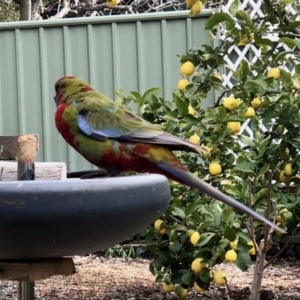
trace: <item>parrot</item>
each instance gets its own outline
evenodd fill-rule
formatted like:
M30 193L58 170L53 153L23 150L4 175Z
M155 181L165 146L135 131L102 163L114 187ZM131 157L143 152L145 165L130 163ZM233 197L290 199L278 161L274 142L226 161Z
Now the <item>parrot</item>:
M89 83L76 76L63 76L55 82L55 95L54 100L56 104L55 123L57 129L64 139L70 145L88 161L100 169L105 169L110 175L116 175L123 172L152 173L161 174L172 180L200 191L257 219L266 223L280 232L285 233L285 231L266 218L240 202L230 197L192 173L186 167L176 156L172 151L181 150L194 152L200 154L208 150L204 147L194 144L166 132L160 127L145 120L140 116L128 108L110 99L100 92L92 88Z

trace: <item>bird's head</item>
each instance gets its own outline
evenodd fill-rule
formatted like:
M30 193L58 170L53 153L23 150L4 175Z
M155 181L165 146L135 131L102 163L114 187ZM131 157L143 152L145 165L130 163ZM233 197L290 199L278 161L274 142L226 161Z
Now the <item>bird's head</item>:
M73 76L66 76L57 80L55 84L55 90L56 94L54 98L54 100L57 106L58 106L63 103L68 104L72 103L77 98L81 95L80 94L88 91L93 90L92 88L87 82L80 78Z

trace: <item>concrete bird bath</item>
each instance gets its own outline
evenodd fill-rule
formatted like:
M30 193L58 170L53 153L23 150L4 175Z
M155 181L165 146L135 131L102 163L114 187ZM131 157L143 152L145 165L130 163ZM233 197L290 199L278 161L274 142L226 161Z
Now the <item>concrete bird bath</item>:
M0 260L16 260L50 258L85 254L104 250L133 236L148 225L164 212L168 205L170 197L170 190L168 180L162 175L141 175L112 178L81 180L77 179L42 181L16 181L0 183Z
M132 237L160 216L167 207L170 199L170 190L167 178L160 175L147 175L94 179L35 180L42 169L43 178L48 179L50 174L44 169L36 168L34 161L38 145L38 135L23 135L19 136L0 136L0 156L2 160L1 180L7 175L16 179L0 182L0 274L2 280L18 280L17 300L34 300L34 281L47 278L56 275L72 275L76 270L71 256L93 253L110 247ZM3 159L15 159L17 156L17 163L5 163ZM58 172L63 179L66 174L66 169L62 168Z

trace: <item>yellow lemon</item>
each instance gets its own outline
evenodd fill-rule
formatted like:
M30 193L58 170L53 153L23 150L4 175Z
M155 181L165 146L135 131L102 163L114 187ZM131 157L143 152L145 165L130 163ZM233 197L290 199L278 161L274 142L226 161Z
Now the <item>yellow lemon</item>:
M189 139L189 142L199 145L200 145L200 137L196 134L192 135Z
M199 173L198 171L195 171L193 174L198 177Z
M200 273L202 269L206 267L206 264L202 263L203 258L197 258L192 262L191 266L191 270L196 274L199 274Z
M205 290L198 286L198 285L195 281L194 283L193 287L194 285L194 290L198 293L203 295L204 293L205 295L206 290Z
M237 240L230 242L230 245L231 249L236 250L237 250L237 248L238 240Z
M288 148L286 148L284 152L280 153L281 158L288 158L289 156L289 154L290 152Z
M251 245L253 246L249 251L248 249L248 252L250 255L255 255L256 254L256 250L253 243L253 241L250 241L246 244Z
M227 128L228 128L232 130L232 134L234 135L238 134L241 128L241 123L239 122L228 122L227 124Z
M261 107L262 103L261 99L257 97L258 98L254 98L251 102L251 106L255 109L257 109Z
M161 225L163 222L163 220L159 219L157 219L154 224L154 227L156 230L160 230Z
M206 53L204 54L203 55L203 56L205 60L209 60L210 56L210 54Z
M232 263L233 261L234 263L237 259L237 254L234 249L230 249L232 250L228 250L225 255L225 260Z
M180 299L185 299L188 295L188 290L187 289L183 289L183 288L178 292L177 293L177 297Z
M191 83L186 79L182 79L180 80L179 81L177 85L179 90L183 90L181 91L185 90L186 86Z
M192 9L192 10L194 14L198 14L202 12L203 8L203 3L201 1L197 1L193 4Z
M189 104L188 109L188 114L190 114L194 116L195 114L195 110L191 104Z
M206 151L201 154L205 157L207 157L209 154L213 149L212 147L206 146L203 144L201 145L204 146L206 149Z
M254 33L250 33L250 34L249 38L247 35L244 34L244 36L243 34L238 44L236 45L239 46L243 46L248 44L252 42L255 36L255 34Z
M184 63L181 66L181 74L185 76L189 76L193 74L194 72L194 64L192 62L188 61Z
M277 215L276 217L276 221L280 223L282 222L282 219L280 215Z
M121 0L109 0L106 2L107 6L112 7L113 7L117 6L120 1Z
M291 182L291 176L287 176L286 177L285 172L286 171L282 170L279 175L279 178L280 182L284 183L288 186Z
M222 77L219 73L215 73L213 76L221 81L223 81L223 78Z
M193 3L194 5L197 0L185 0L186 5L188 8L193 6Z
M227 274L223 271L222 270L218 270L214 272L213 279L216 284L220 286L225 286L226 284L225 278L227 278Z
M198 242L201 236L200 236L199 232L195 231L191 236L190 238L190 242L195 246Z
M164 282L162 287L164 292L169 293L171 293L174 289L175 287L173 283L170 283L169 285Z
M210 174L216 176L216 175L220 175L222 172L222 168L220 164L218 163L213 163L209 165L209 170Z
M223 104L223 106L227 109L231 111L235 110L235 109L237 106L237 99L233 97L227 97L229 98L224 99Z
M160 230L160 234L163 235L167 233L167 232L166 228L164 228Z
M276 67L277 68L272 68L268 70L267 75L268 78L274 78L275 80L279 80L280 78L280 69Z
M293 163L287 163L284 168L284 174L287 176L291 176L293 175L292 164Z
M253 107L248 107L246 113L245 112L245 117L250 118L254 117L255 115L255 111Z

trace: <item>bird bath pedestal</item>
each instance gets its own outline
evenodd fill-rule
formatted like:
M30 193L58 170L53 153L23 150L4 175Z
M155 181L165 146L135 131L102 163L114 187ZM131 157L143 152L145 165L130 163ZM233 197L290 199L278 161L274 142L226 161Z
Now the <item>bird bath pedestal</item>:
M164 176L158 175L141 175L137 176L127 176L115 178L89 179L82 180L78 179L27 181L12 181L0 182L0 274L2 280L18 280L18 300L34 300L33 281L57 275L72 275L75 271L72 256L98 252L106 249L130 238L139 232L162 214L169 204L170 192L168 180ZM23 173L25 168L21 168Z

